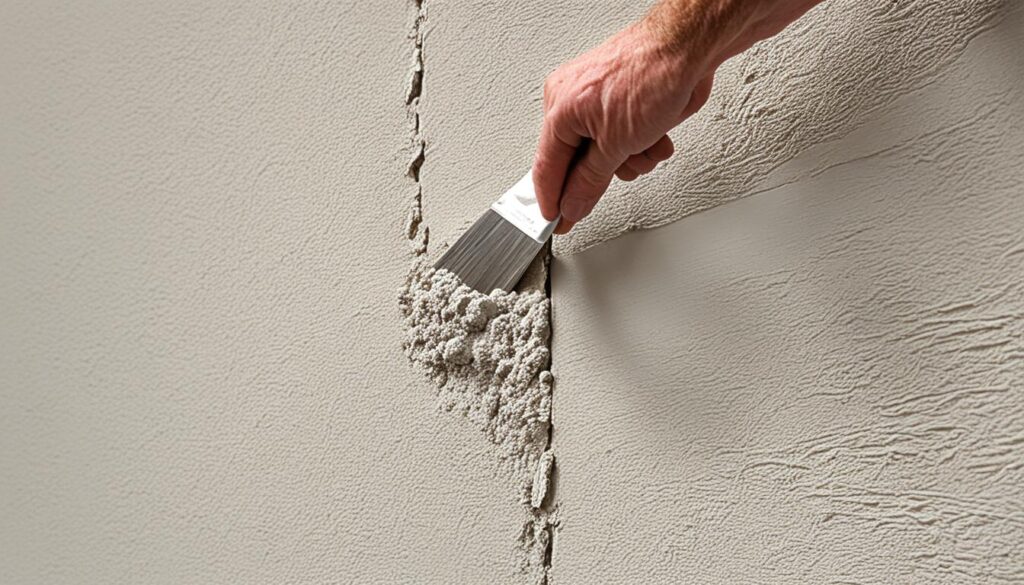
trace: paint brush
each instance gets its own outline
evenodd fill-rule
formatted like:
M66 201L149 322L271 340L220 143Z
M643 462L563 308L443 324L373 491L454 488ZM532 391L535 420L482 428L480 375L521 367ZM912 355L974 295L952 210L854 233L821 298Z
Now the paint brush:
M530 264L550 237L559 220L546 221L541 213L533 186L532 173L528 173L499 198L440 258L435 264L435 268L447 270L455 274L468 286L487 295L495 289L511 291L519 281Z

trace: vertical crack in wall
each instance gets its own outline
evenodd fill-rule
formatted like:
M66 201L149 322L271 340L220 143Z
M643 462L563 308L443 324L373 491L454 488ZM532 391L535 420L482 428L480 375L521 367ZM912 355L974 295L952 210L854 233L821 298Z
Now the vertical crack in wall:
M519 570L537 585L547 585L553 547L556 510L552 504L554 487L554 457L551 449L550 398L553 381L550 372L550 244L535 261L525 277L518 293L507 293L498 297L452 291L457 311L464 321L473 315L459 313L490 305L517 307L506 315L517 325L498 325L495 332L514 332L514 338L543 340L546 345L509 359L506 348L500 351L503 363L483 387L466 390L458 369L448 371L449 363L433 374L439 383L439 396L447 401L446 408L460 410L472 420L475 401L498 386L497 403L490 406L480 422L494 442L503 448L519 485L521 501L528 512L517 545L520 557ZM423 365L439 366L429 346L442 342L441 361L454 361L470 374L489 361L467 345L461 353L448 350L461 338L445 339L452 316L445 313L440 323L427 324L421 317L436 317L429 308L425 315L417 312L423 299L417 295L417 287L429 282L419 293L427 294L433 304L442 293L444 277L425 267L430 232L423 219L423 192L420 174L426 158L426 140L422 132L420 105L424 80L424 41L426 33L427 8L425 0L413 0L415 15L411 26L412 60L405 100L409 129L408 164L405 172L415 185L405 230L414 258L412 273L399 300L408 323L414 326L405 348L410 359ZM475 330L484 325L491 332L488 318L469 327ZM492 317L495 324L503 320L502 314ZM470 375L468 383L480 384ZM463 363L471 355L473 364ZM417 339L424 334L431 339ZM542 355L543 363L535 360ZM462 332L459 325L453 331Z
M419 105L423 82L423 24L426 18L426 9L423 0L415 0L416 13L410 34L413 44L413 61L411 69L409 85L406 96L406 108L410 126L410 159L407 169L407 174L414 182L416 187L406 224L406 234L414 254L418 257L426 254L429 238L429 230L422 220L422 188L420 184L420 170L425 160L425 141L421 133Z
M548 430L547 452L551 454L552 463L548 473L548 491L547 495L548 507L543 509L545 516L546 530L548 535L544 561L544 585L548 585L550 578L550 569L552 564L556 538L556 531L560 523L557 512L557 505L555 500L557 481L557 469L555 468L553 444L554 432L554 424L553 415L549 413L550 420ZM553 307L552 286L552 254L553 246L550 240L544 250L545 278L544 288L545 295L549 300L549 306ZM552 350L554 333L552 308L549 312L549 318L552 323L549 341L549 369L551 369L554 359ZM552 413L554 409L553 395L557 384L553 381L551 387L551 409Z
M535 476L531 501L535 522L541 534L534 546L538 548L542 547L541 572L538 582L542 585L550 585L550 571L553 557L557 528L559 524L555 494L557 479L557 473L553 447L554 424L553 415L553 396L556 384L552 376L550 391L549 421L545 450L538 465ZM552 246L550 240L542 252L543 284L543 292L551 307L552 291L552 276L551 272L552 254ZM553 361L552 351L554 332L551 326L548 340L549 354L549 372ZM549 309L549 320L553 321L553 309Z

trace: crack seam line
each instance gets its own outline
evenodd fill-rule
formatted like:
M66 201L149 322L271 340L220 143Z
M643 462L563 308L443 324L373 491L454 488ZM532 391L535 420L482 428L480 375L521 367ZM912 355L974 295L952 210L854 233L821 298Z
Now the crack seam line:
M424 71L423 62L423 23L426 17L426 9L424 0L413 0L416 11L411 32L413 47L413 61L405 100L407 115L411 120L410 137L410 146L412 153L406 171L407 176L412 179L416 187L406 224L406 236L410 243L414 256L419 257L426 255L429 238L429 227L423 224L422 205L423 196L420 181L420 171L425 159L426 144L421 132L419 105L422 88Z
M546 495L548 506L543 509L545 529L547 533L547 539L542 567L542 585L550 585L550 570L552 565L555 536L555 529L557 525L557 509L555 501L554 476L556 472L557 461L552 461L552 467L549 471L548 484L549 491ZM548 301L549 336L548 341L548 371L552 371L554 362L553 347L554 329L553 325L554 309L552 299L552 269L553 265L552 242L546 244L544 251L544 293ZM544 450L553 452L553 443L554 421L553 416L555 387L558 381L552 378L549 401L547 444Z

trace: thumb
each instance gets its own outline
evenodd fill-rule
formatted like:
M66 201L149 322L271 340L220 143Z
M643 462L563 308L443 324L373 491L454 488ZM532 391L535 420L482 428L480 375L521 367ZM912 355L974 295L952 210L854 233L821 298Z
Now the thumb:
M561 199L560 210L563 218L569 222L576 223L588 215L608 187L615 171L624 161L615 159L604 152L596 142L590 142L585 153L569 173Z

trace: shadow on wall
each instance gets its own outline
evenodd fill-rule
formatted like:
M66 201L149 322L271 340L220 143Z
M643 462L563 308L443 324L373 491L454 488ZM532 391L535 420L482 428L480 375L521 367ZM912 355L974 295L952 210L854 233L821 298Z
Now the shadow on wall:
M919 0L867 3L852 0L828 0L774 39L759 44L719 69L713 96L702 112L672 132L678 155L659 170L632 183L616 182L590 218L555 244L556 255L572 254L629 231L659 226L731 200L771 189L795 178L775 171L806 149L841 139L899 98L933 84L945 68L958 59L972 39L995 26L1012 4L1004 0Z

